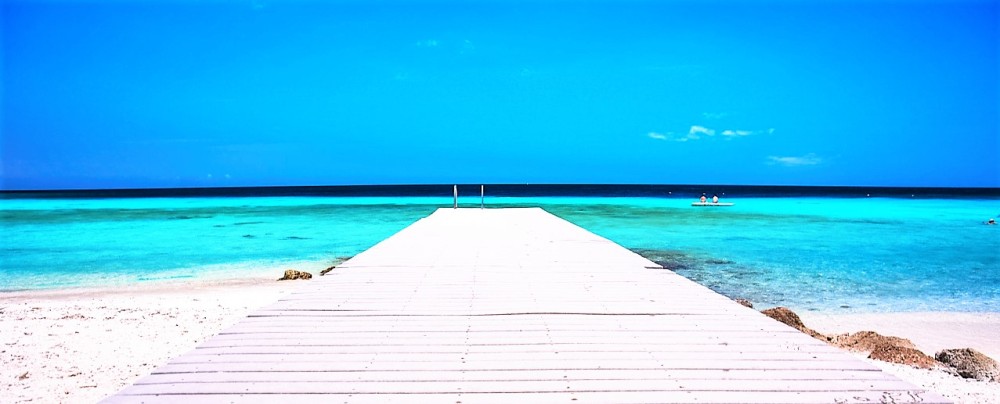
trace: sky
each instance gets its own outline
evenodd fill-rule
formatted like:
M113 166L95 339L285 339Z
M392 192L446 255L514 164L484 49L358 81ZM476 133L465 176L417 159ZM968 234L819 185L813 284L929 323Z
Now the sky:
M564 1L133 1L1 0L2 54L0 101L0 190L316 185L498 183L695 184L971 187L1000 187L1000 2L992 1Z

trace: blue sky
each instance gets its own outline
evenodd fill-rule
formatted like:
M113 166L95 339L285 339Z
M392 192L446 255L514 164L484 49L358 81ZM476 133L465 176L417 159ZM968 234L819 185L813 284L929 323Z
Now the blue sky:
M2 1L2 141L0 145L1 189L31 189L442 183L618 183L1000 187L1000 7L996 1L780 1L770 2L586 1L408 1L404 2L320 1Z

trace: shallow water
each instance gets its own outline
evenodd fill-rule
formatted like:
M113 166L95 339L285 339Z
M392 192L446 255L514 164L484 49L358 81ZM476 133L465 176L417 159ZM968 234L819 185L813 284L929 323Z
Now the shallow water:
M750 198L737 200L737 206L722 208L691 208L686 201L659 200L589 209L578 206L552 207L552 211L594 232L636 250L683 275L731 297L744 297L762 306L786 305L801 310L840 311L916 311L925 310L998 311L1000 304L1000 227L983 225L982 221L1000 211L998 201L927 200L855 198Z
M784 305L799 310L846 312L945 310L968 311L998 311L1000 296L1000 226L983 225L986 218L1000 216L1000 199L933 199L905 198L783 197L726 198L736 206L700 208L690 207L690 198L596 197L487 197L487 207L538 206L638 252L725 295L748 298L761 307ZM304 196L262 197L223 197L58 199L7 198L0 201L0 290L106 285L167 279L227 276L298 262L331 263L364 250L433 211L451 205L451 197L346 197ZM462 197L463 207L479 207L479 197Z
M7 200L0 216L2 248L0 289L29 289L74 286L90 286L178 278L237 276L236 272L300 261L336 261L364 250L433 211L434 207L415 199L403 205L365 198L252 197L248 198L150 198L71 200Z

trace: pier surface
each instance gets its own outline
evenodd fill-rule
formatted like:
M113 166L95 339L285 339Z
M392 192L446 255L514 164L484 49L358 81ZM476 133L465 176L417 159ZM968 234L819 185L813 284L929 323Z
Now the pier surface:
M620 246L539 209L442 209L342 264L327 275L304 282L293 294L256 312L110 398L106 402L266 402L561 403L618 402L781 403L948 402L941 397L900 380L840 350L775 321L653 263Z

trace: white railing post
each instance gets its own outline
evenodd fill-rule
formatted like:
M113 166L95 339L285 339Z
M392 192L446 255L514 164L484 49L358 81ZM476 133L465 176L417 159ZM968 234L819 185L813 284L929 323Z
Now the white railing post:
M484 209L484 185L481 185L481 209Z
M458 194L457 185L454 185L453 190L453 209L457 209L458 205Z

